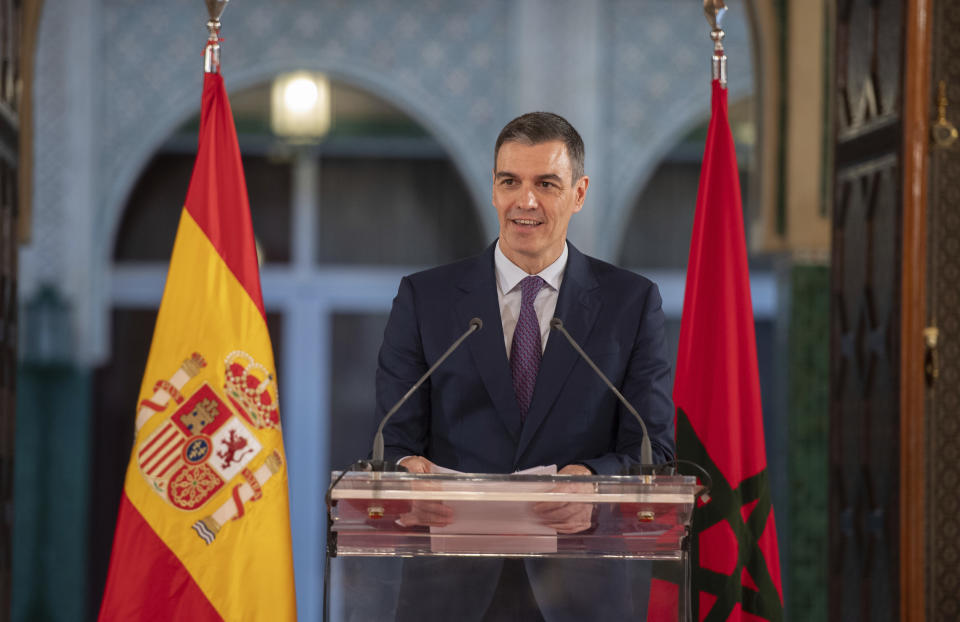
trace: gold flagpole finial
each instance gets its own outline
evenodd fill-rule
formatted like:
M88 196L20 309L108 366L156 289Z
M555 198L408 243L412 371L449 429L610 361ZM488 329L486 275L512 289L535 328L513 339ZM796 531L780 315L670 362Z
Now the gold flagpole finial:
M714 49L712 59L712 78L719 81L721 86L725 88L727 83L726 58L722 42L725 35L721 25L722 18L727 10L727 7L724 0L704 0L703 5L706 18L711 27L710 37L714 42Z
M208 12L210 18L206 25L209 33L204 56L204 69L205 73L219 73L220 67L220 26L221 28L220 18L230 0L205 0Z

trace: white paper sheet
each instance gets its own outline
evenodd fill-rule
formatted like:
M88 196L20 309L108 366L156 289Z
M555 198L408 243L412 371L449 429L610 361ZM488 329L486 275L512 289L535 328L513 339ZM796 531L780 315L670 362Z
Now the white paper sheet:
M432 551L446 553L498 551L516 553L548 553L557 551L556 530L542 524L532 509L532 503L507 501L490 502L455 501L446 503L453 511L453 521L447 526L430 528ZM510 490L521 492L549 491L555 484L548 482L530 482L519 484L513 483ZM558 472L555 464L530 468L516 473L531 475L554 475ZM432 473L459 473L450 469L435 467ZM493 542L489 536L502 536ZM497 485L491 481L490 486Z

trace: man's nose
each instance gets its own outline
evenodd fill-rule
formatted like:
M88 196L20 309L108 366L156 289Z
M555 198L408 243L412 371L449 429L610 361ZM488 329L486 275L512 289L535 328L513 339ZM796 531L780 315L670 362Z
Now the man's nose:
M535 194L532 189L527 189L522 196L520 201L521 207L530 208L537 208L537 199Z

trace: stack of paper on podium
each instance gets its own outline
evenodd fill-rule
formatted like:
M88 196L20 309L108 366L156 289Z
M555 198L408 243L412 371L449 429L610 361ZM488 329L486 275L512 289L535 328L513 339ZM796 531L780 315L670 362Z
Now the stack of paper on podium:
M542 524L541 520L533 511L531 501L450 501L445 504L454 512L452 522L444 526L430 526L431 548L435 553L460 553L467 552L501 554L505 552L522 553L555 553L557 549L556 530ZM547 492L556 486L553 482L518 482L513 488L518 493ZM517 475L557 475L556 465L536 467L516 472ZM498 482L478 483L478 490L495 490L504 486ZM463 474L457 471L435 466L432 473ZM478 535L501 536L496 543L489 538L470 537ZM452 485L440 483L441 489Z

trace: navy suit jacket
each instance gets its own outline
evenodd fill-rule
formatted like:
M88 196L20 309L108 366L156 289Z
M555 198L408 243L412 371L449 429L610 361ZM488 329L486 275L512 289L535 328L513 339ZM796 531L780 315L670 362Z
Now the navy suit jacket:
M558 331L548 337L527 418L521 423L500 318L494 261L494 245L475 257L403 278L385 332L376 376L378 421L465 330L473 316L482 319L484 328L469 337L384 427L385 457L390 460L419 454L444 467L475 473L505 473L540 465L581 463L601 474L617 474L639 462L642 433L639 424ZM554 314L643 417L650 433L655 462L665 462L674 456L673 406L670 396L671 379L659 290L650 280L584 255L568 243L569 254ZM618 560L568 559L527 559L524 564L537 605L547 621L562 620L645 618L650 565ZM488 558L425 558L405 559L396 613L396 620L479 620L494 598L502 561Z
M522 423L513 385L500 317L494 261L494 244L477 256L403 278L384 335L376 378L377 416L378 421L467 327L471 318L480 317L484 328L469 337L385 426L385 458L393 460L419 454L444 467L474 473L505 473L540 465L581 463L600 474L617 474L639 461L642 433L639 424L558 331L550 331L528 414ZM643 417L650 435L655 462L665 462L674 456L674 412L670 395L671 378L659 289L648 279L583 254L568 242L569 254L554 314Z

